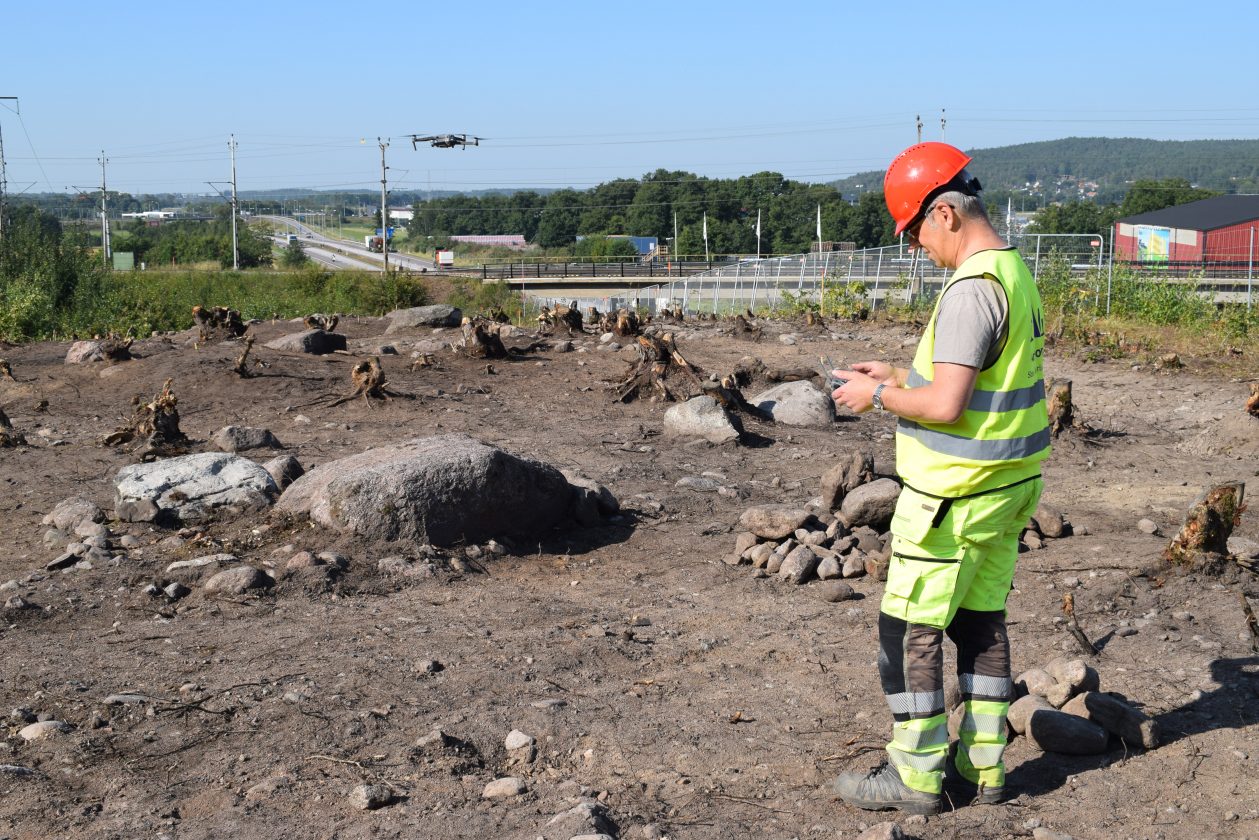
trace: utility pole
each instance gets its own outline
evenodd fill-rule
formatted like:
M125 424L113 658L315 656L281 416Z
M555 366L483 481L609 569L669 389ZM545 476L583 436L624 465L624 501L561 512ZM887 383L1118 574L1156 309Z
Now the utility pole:
M2 131L0 131L0 243L3 243L5 226L7 217L7 184L3 145L3 140ZM0 100L17 100L16 96L0 96Z
M943 143L946 139L946 125L945 110L943 107L941 110L941 140Z
M383 272L387 277L389 270L389 260L388 255L389 249L387 198L387 169L385 153L389 143L378 137L378 141L381 155L381 232L383 263Z
M101 155L98 159L101 165L102 171L101 198L102 238L103 265L108 269L110 260L110 244L107 209L106 165L108 161L102 149Z
M920 115L916 115L917 135L917 142L920 143L922 142L922 131L923 125L922 120Z
M232 186L231 203L231 219L233 262L233 270L239 270L239 256L237 222L238 210L238 203L236 177L236 169L235 158L236 144L233 133L229 138L229 147L231 158L231 182Z

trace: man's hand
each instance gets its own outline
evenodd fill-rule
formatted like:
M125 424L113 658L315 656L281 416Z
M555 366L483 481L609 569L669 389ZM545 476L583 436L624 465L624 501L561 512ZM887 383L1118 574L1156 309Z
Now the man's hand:
M863 373L872 378L891 387L898 387L901 383L898 369L887 363L878 361L865 361L852 364L853 370Z
M882 380L874 377L861 370L862 366L881 366L890 370L890 366L879 362L855 363L852 370L836 370L832 372L835 377L846 381L830 395L836 404L845 406L855 413L863 413L871 409L873 392Z

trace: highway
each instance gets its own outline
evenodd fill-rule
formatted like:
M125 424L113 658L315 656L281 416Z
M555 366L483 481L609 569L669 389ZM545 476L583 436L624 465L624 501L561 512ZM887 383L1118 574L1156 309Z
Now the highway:
M333 269L380 271L383 264L383 255L369 250L359 242L329 237L291 217L266 215L257 217L284 227L287 233L296 234L307 256L319 264ZM426 272L434 269L433 261L415 255L392 252L388 256L391 270L404 270L416 272ZM285 234L278 234L272 238L283 248L286 244Z

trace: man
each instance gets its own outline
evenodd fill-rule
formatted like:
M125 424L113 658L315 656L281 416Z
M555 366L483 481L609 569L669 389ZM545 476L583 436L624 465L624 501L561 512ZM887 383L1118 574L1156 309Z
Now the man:
M1034 281L1018 252L1003 241L991 225L979 196L980 184L965 168L972 158L944 143L922 143L905 150L892 162L885 177L885 201L900 233L939 266L955 270L940 295L910 369L898 369L879 361L862 362L834 374L846 382L832 393L835 401L856 412L882 410L897 415L896 458L903 486L892 523L892 555L879 618L879 677L895 723L885 762L868 773L845 773L832 782L831 790L857 808L929 814L939 811L949 749L943 678L943 637L946 633L957 647L957 670L965 710L953 765L959 787L979 802L994 803L1004 798L1004 753L1011 670L1004 607L1013 578L1019 534L1036 507L1043 487L1039 464L1051 451L1042 373L1043 311Z

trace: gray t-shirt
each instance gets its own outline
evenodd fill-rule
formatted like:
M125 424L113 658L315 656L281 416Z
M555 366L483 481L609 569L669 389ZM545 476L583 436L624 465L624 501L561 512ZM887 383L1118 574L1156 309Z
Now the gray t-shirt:
M981 276L961 279L948 287L941 299L936 320L933 362L965 365L979 369L986 369L996 362L1004 348L1008 334L1009 306L1001 283L992 278Z

